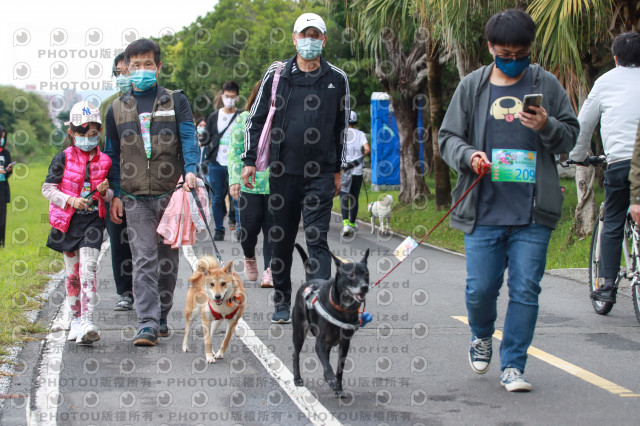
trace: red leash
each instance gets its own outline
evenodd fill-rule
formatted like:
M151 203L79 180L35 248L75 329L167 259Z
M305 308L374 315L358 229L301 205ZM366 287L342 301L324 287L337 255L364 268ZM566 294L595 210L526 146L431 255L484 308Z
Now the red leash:
M452 211L468 194L485 175L487 170L491 166L485 164L484 173L480 174L475 180L472 184L463 194L459 199L448 211L432 229L418 242L418 246L441 224ZM396 269L408 256L403 260L399 261L396 265L374 284L373 287L377 286L377 285Z

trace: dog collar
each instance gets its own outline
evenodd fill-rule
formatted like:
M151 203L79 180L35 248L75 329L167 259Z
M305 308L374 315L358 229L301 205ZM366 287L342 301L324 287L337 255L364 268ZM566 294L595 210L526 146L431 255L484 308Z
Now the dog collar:
M240 307L240 302L236 307L231 313L224 316L214 310L209 301L208 305L213 316L215 320L220 320L224 318L225 319L229 320L235 316L235 315L238 311ZM233 301L241 301L241 297L236 295L233 299L230 298L227 302L227 304L230 308L233 304Z
M327 321L343 329L355 331L359 329L360 325L360 321L358 319L357 323L346 323L337 319L330 314L322 305L318 300L317 295L317 289L307 286L303 292L303 295L306 301L308 309L313 309L323 318Z
M358 308L350 310L345 309L341 306L340 305L335 303L332 298L332 291L329 291L329 301L332 307L338 311L338 312L347 313L353 313L358 312Z

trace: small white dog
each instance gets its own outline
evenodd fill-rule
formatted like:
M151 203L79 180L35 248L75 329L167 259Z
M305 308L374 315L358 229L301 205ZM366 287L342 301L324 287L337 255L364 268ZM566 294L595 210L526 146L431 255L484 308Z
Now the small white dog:
M370 215L371 227L371 233L374 233L375 229L375 218L377 218L379 222L379 231L382 233L389 233L389 221L391 217L392 209L393 199L392 195L388 194L380 201L372 202L368 205L368 210Z

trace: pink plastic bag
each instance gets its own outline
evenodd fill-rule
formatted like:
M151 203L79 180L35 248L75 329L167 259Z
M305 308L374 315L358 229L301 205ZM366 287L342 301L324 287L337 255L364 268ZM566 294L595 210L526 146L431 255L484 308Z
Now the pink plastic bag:
M257 149L256 168L257 171L265 171L267 168L269 163L271 130L273 119L276 109L276 92L280 77L280 73L283 65L282 62L278 61L276 70L273 78L270 102L271 102L269 112L262 130Z

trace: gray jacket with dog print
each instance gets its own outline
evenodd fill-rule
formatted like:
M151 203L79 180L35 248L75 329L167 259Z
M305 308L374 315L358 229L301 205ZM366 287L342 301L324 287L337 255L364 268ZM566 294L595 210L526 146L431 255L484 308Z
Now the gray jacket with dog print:
M567 94L555 76L536 64L531 64L529 70L533 76L531 93L540 93L544 95L542 105L548 113L548 121L544 128L537 132L537 153L535 190L532 208L532 221L554 229L560 219L562 203L564 198L559 182L554 155L568 153L574 147L579 131L579 125ZM440 152L444 161L458 172L458 181L452 193L453 201L457 201L478 176L470 168L470 158L475 151L485 151L485 129L489 106L490 90L489 78L494 64L483 67L466 76L458 85L440 128L438 139ZM478 191L473 189L451 214L451 226L467 233L474 231Z

